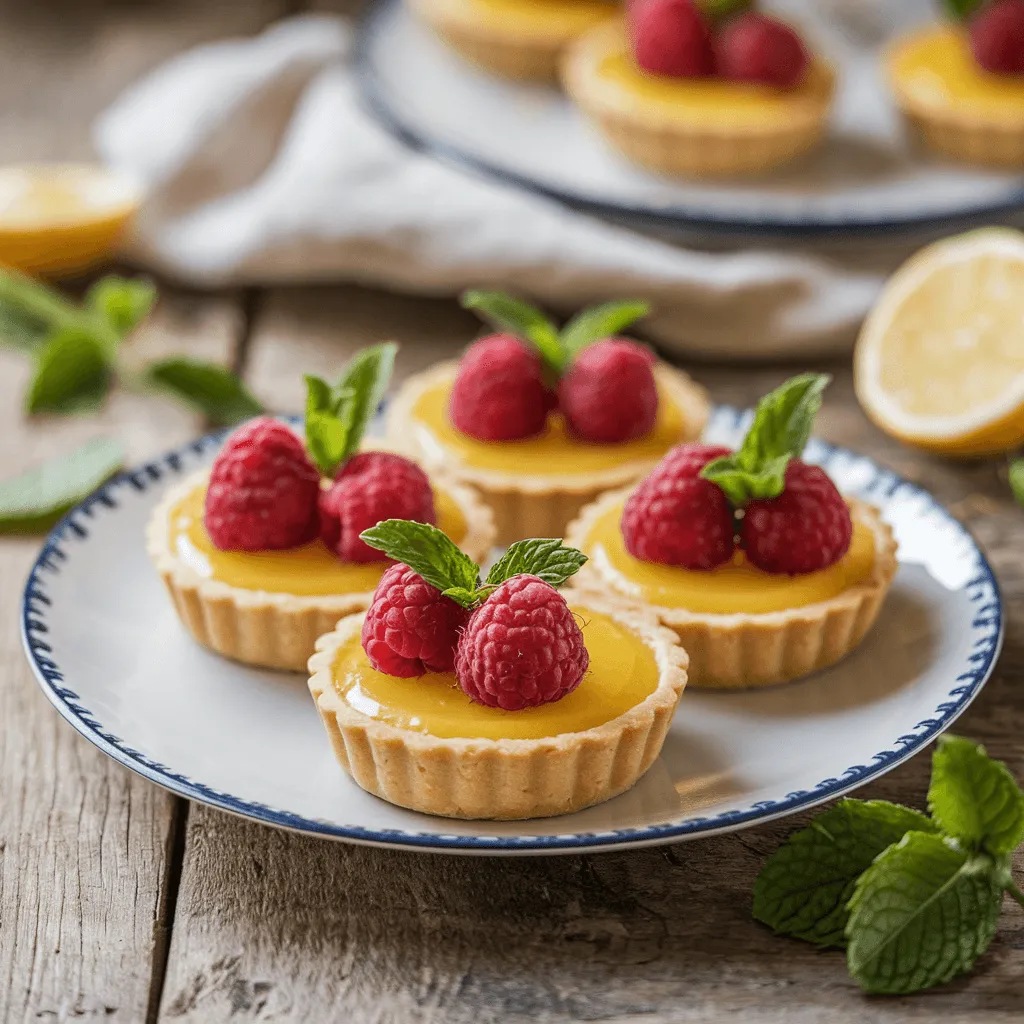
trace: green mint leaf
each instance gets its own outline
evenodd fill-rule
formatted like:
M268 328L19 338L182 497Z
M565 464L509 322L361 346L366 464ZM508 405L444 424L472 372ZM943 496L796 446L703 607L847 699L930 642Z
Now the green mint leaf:
M157 297L157 289L151 281L141 278L129 279L114 275L108 275L95 283L86 294L85 307L103 319L116 334L122 338L129 334L151 312Z
M150 365L146 371L145 377L148 383L188 404L206 417L214 426L228 426L260 414L264 408L233 372L217 364L183 358L170 358Z
M945 5L954 18L965 21L969 19L985 0L945 0Z
M560 343L566 360L570 360L591 343L616 335L650 313L649 303L637 300L624 300L611 302L580 311L560 332Z
M0 268L0 309L5 310L5 318L19 319L37 324L38 341L53 331L66 328L82 326L82 313L58 291L17 271Z
M491 569L486 580L486 586L496 586L516 575L528 574L537 576L555 587L561 586L586 563L588 557L576 549L564 545L560 539L548 538L534 538L513 543Z
M969 969L988 946L994 934L1002 902L1001 870L990 857L969 854L951 839L937 834L913 831L878 857L859 879L849 905L850 915L846 930L848 967L853 977L867 992L893 994L916 992L947 981Z
M358 450L366 429L375 415L388 388L398 347L395 342L387 342L368 347L357 353L345 368L335 389L337 410L346 430L341 462L346 461Z
M1009 467L1009 481L1011 489L1015 499L1020 506L1024 509L1024 458L1020 458L1012 462Z
M777 497L784 488L785 471L790 461L789 456L780 456L768 459L750 469L745 468L739 452L712 461L702 471L701 476L718 485L733 505L741 507L751 500Z
M428 583L449 596L463 607L471 608L478 598L477 590L479 577L479 567L453 543L442 531L431 525L404 520L385 520L360 534L360 538L368 545L383 552L388 557L409 566Z
M556 326L542 311L526 302L505 293L471 290L463 293L460 300L464 308L475 310L497 330L509 332L537 349L551 374L559 376L565 368L566 359Z
M342 461L346 445L346 428L338 414L339 399L326 381L311 375L306 375L307 397L305 415L305 436L307 450L321 473L328 476L332 475Z
M932 778L928 794L928 803L932 816L943 831L955 837L967 848L984 851L994 856L1011 853L1024 841L1024 794L1005 764L988 757L983 747L961 737L942 736L933 756Z
M714 21L719 22L734 16L753 6L753 0L697 0L697 5L703 14Z
M101 404L109 389L112 379L108 348L92 333L76 328L65 328L54 332L43 346L37 350L35 371L26 396L26 409L29 414L49 413L68 414L97 408Z
M858 878L882 852L910 831L934 831L934 825L922 813L884 801L865 801L845 799L815 817L810 825L790 836L766 862L754 884L753 916L779 933L802 939L821 946L844 946L848 915L846 907Z
M46 322L14 306L9 305L0 300L0 343L27 351L37 348L51 332Z
M97 438L71 453L49 460L12 479L0 483L0 533L37 533L46 530L75 505L116 473L123 466L124 454L121 444L109 438Z

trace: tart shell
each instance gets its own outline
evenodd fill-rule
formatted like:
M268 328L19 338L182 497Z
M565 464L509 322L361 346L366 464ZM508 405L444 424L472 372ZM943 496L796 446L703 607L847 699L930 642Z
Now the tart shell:
M391 803L420 812L452 818L511 820L567 814L610 799L631 788L658 758L686 680L687 658L671 631L659 627L649 615L610 607L588 599L585 606L613 618L639 636L654 652L660 675L657 687L648 697L612 721L587 730L540 739L447 739L396 727L361 714L341 698L333 684L333 665L338 649L362 628L363 614L352 615L339 622L335 631L321 638L309 663L309 686L339 764L364 790Z
M246 589L202 576L178 557L170 546L170 517L172 509L208 477L208 469L192 475L170 489L152 513L147 529L147 551L163 581L184 626L199 644L227 658L254 666L304 672L318 637L332 630L340 618L369 607L373 592L307 596ZM467 523L467 532L459 547L475 561L484 562L493 546L495 533L492 513L470 489L431 473L431 482L443 488L456 501Z
M896 544L892 531L873 506L853 498L850 502L852 515L871 529L875 539L875 563L870 575L829 600L773 613L700 614L681 609L643 604L638 598L628 594L600 561L592 557L573 579L572 588L584 595L595 593L607 600L650 610L664 626L674 631L690 658L689 685L699 689L738 689L765 686L794 680L835 664L857 647L875 622L897 570ZM566 542L578 548L600 517L630 494L627 489L606 494L583 512L567 531Z

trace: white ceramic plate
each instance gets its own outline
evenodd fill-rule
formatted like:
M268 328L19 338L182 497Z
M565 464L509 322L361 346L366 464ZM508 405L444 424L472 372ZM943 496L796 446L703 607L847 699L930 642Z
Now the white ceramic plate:
M48 538L26 585L23 609L24 642L30 662L49 700L76 729L116 760L177 794L266 823L343 840L409 848L474 853L566 852L634 846L724 832L797 811L854 789L900 763L948 727L976 695L992 670L1002 639L1001 601L991 570L968 533L931 496L861 456L812 440L807 457L824 465L844 490L880 505L900 541L900 568L882 618L857 652L837 667L801 682L765 690L720 694L685 691L660 760L630 793L572 816L513 823L457 822L401 810L364 793L336 766L303 677L255 670L222 660L193 644L180 624L144 550L143 528L161 493L175 478L211 461L223 435L207 437L112 481L71 513ZM708 428L709 441L736 445L745 431L748 414L719 407Z
M364 96L380 121L406 141L441 158L594 212L668 229L729 231L747 233L827 234L952 227L1024 209L1024 174L989 171L943 162L909 148L882 76L877 45L854 40L835 18L836 11L855 7L849 0L776 0L768 5L802 23L841 73L830 139L817 155L767 176L732 184L668 179L641 170L611 151L566 98L553 89L506 83L473 69L448 50L396 0L379 0L364 23L357 50L357 69ZM904 0L886 5L860 0L861 7L878 7L879 31L897 31L939 15L933 0Z

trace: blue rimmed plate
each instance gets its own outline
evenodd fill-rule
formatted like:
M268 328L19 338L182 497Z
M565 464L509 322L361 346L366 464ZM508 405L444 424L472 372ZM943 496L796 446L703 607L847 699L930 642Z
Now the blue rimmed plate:
M337 839L414 849L503 854L615 849L720 833L795 812L854 789L913 755L952 723L986 683L1002 642L1001 598L990 568L969 534L930 495L860 455L813 440L807 458L824 465L843 490L880 506L900 542L900 567L884 613L861 647L839 666L795 684L745 693L685 692L660 759L631 793L572 816L515 823L458 822L410 813L367 795L336 767L303 677L260 671L229 663L197 647L182 629L144 550L143 528L163 489L179 476L210 462L222 437L213 434L114 480L73 510L48 538L27 581L23 604L24 641L30 663L48 699L71 725L117 761L182 796L265 823ZM708 426L710 442L738 444L750 414L719 407Z

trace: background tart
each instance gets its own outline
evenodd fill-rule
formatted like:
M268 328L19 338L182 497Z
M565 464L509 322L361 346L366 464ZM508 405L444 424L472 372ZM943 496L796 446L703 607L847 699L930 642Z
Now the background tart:
M562 80L567 92L613 146L630 159L653 170L673 175L724 176L763 172L790 161L816 147L825 132L834 86L833 70L819 60L813 61L804 84L789 90L716 79L674 79L646 74L635 66L621 21L615 20L590 30L567 49L562 66Z
M672 446L700 437L710 412L706 392L681 371L660 362L655 370L661 406L658 421L650 435L629 443L602 445L574 442L558 452L559 464L539 470L547 451L536 438L504 442L480 442L458 433L447 420L447 395L459 364L447 361L407 380L391 404L387 424L388 442L430 470L437 470L477 489L494 512L499 545L530 536L559 537L581 509L604 491L631 483L645 476ZM553 415L546 438L554 442L562 430L559 419ZM426 402L435 421L443 416L443 423L427 424L421 417ZM531 472L531 460L539 467Z
M341 563L317 541L302 548L271 552L212 552L230 567L217 578L203 562L205 553L195 554L188 545L184 553L174 539L182 533L175 521L186 503L192 503L186 514L199 517L197 529L206 534L202 522L202 489L209 475L209 470L191 476L170 489L152 514L147 530L147 549L173 601L181 621L199 644L225 657L256 666L304 672L317 638L332 629L340 618L368 607L380 575L389 563ZM485 561L494 543L495 529L492 514L471 489L432 473L440 526L444 527L446 514L464 524L464 534L458 541L460 548L477 562ZM297 593L268 583L294 558ZM332 592L335 565L350 574L350 591Z
M425 813L460 818L520 819L569 813L609 799L631 788L658 757L685 682L687 658L671 631L659 627L650 615L607 606L588 597L585 602L569 602L584 616L603 617L641 643L654 672L648 695L609 720L580 730L527 738L441 736L371 717L343 698L336 683L335 664L348 645L357 644L364 615L353 615L339 622L336 630L317 641L317 652L310 660L310 689L339 763L363 789L395 804ZM577 695L585 700L586 676L578 689L561 701L514 713L465 703L492 721L511 722L557 707ZM426 678L395 680L404 687L439 685ZM600 660L601 651L590 647L592 672Z
M642 588L622 576L590 539L599 523L621 507L629 493L629 489L608 493L586 508L567 531L566 542L586 552L591 558L572 580L572 588L585 594L601 594L604 599L651 610L662 624L673 630L690 657L689 680L694 687L717 689L757 687L789 681L830 666L852 652L874 623L897 570L896 544L891 530L873 506L853 498L849 503L856 530L864 530L873 542L873 557L862 576L832 596L776 611L718 613L646 603Z

